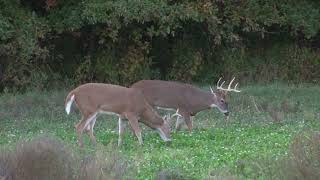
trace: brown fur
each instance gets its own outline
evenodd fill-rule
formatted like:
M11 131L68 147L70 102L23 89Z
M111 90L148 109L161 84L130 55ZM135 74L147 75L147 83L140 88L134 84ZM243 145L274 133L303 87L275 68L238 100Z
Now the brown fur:
M155 112L153 111L152 107L148 104L143 95L139 90L115 85L99 83L87 83L89 84L84 84L76 88L69 93L66 99L65 106L70 99L74 94L76 104L81 112L82 116L82 120L76 126L78 134L79 140L79 145L82 146L82 140L81 135L84 130L88 125L92 126L89 131L90 138L94 144L95 142L95 138L93 135L93 125L88 120L97 113L99 113L102 111L107 112L111 112L115 113L119 115L121 119L128 119L131 126L138 137L141 131L138 125L138 121L142 122L153 129L159 128L164 131L169 138L169 133L166 126L167 126L163 119Z
M228 111L227 103L224 99L226 94L219 91L215 93L216 95L191 85L178 82L167 81L155 80L141 80L132 85L131 87L142 91L145 97L150 105L159 107L168 108L179 109L179 112L183 117L187 124L190 131L192 130L192 122L190 117L195 115L202 110L209 109L212 104L214 104L224 111ZM178 124L176 129L179 129Z

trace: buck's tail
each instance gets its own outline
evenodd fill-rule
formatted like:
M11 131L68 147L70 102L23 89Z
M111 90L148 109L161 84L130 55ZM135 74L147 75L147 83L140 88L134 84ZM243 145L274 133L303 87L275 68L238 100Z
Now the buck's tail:
M69 113L70 115L71 107L75 99L75 95L73 91L71 91L67 96L66 100L65 101L65 109L68 115Z

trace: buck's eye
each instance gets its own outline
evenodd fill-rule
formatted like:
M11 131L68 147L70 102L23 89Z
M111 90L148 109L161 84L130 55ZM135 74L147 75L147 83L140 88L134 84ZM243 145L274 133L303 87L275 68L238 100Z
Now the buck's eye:
M226 102L222 99L220 100L222 104L223 103Z

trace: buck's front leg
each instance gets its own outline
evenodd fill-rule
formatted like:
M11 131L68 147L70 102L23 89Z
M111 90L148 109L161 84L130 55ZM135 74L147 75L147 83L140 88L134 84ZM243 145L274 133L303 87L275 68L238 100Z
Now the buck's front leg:
M178 116L176 120L176 131L179 131L181 128L183 121L183 117Z
M186 123L190 133L192 132L193 124L192 123L191 116L189 115L183 115L184 119Z
M127 118L131 126L131 127L133 130L138 139L140 145L144 144L143 143L141 132L141 130L139 126L138 119L135 115L127 114Z
M179 131L183 122L183 121L184 120L186 123L190 133L192 132L193 124L192 125L192 120L190 115L191 114L183 111L181 111L180 114L183 118L183 119L182 121L182 119L179 115L176 122L176 130Z

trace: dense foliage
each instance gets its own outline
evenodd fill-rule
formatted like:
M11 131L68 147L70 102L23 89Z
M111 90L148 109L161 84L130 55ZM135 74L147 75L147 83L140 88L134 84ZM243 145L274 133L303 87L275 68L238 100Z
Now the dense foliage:
M177 79L187 81L211 81L222 74L229 76L236 75L249 81L256 80L270 81L275 79L286 80L319 80L320 74L317 70L320 66L319 40L320 18L320 2L315 0L283 0L279 1L255 0L190 0L186 1L174 0L80 0L0 0L0 69L1 87L15 88L19 90L29 86L36 86L40 88L46 88L62 79L71 79L75 82L98 81L128 84L142 78ZM266 77L267 72L274 75Z

